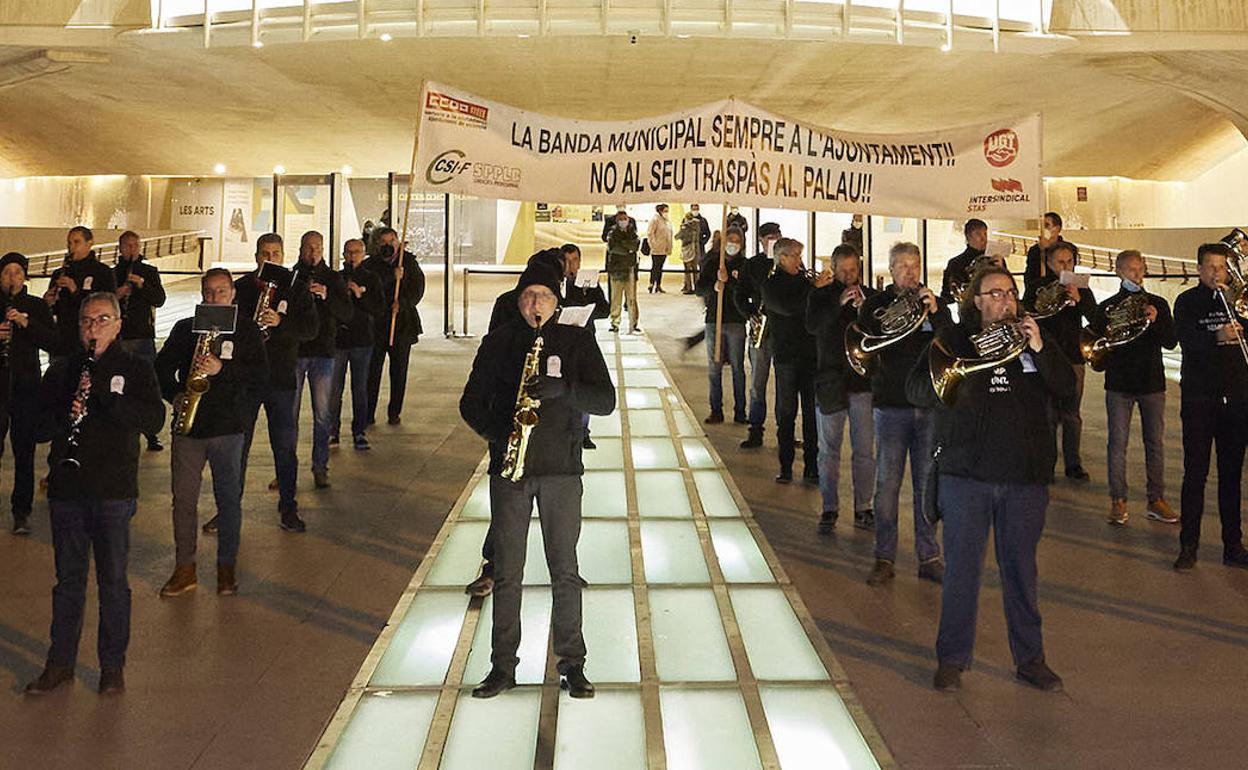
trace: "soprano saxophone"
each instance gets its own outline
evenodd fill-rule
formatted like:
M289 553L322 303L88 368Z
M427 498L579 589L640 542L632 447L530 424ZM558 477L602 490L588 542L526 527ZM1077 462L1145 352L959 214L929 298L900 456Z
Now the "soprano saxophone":
M530 437L533 430L539 423L538 411L541 405L541 401L532 397L528 391L528 382L539 374L541 353L545 342L540 333L541 320L538 316L538 332L532 347L526 355L521 375L516 402L513 414L513 427L508 439L500 475L509 481L518 482L524 477L525 461Z
M198 362L211 352L211 346L220 334L216 328L208 332L200 334L191 360L191 364L183 396L176 407L173 424L173 430L176 434L185 436L191 433L202 397L210 390L209 376L197 367Z

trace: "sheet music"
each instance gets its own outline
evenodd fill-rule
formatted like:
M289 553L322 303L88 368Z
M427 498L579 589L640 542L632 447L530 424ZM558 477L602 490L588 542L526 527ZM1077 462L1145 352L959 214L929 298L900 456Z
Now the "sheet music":
M567 325L581 327L585 327L590 320L594 309L594 305L587 305L583 306L566 306L562 308L556 322L561 325Z
M575 285L580 288L591 288L597 286L599 282L599 271L595 269L583 268L577 271L575 278Z

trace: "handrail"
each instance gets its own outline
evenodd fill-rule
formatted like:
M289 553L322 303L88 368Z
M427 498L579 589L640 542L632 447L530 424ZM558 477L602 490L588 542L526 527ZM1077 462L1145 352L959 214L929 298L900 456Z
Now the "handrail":
M145 259L152 259L195 251L202 251L203 230L195 230L140 238L141 252ZM27 254L29 262L28 276L34 278L45 278L62 265L65 257L65 249ZM116 264L118 260L119 246L117 241L106 243L94 246L96 256L103 264Z
M1175 279L1185 283L1192 279L1198 278L1197 263L1194 259L1150 254L1142 254L1145 271L1145 277L1163 281ZM1115 270L1114 261L1121 249L1096 246L1068 241L1078 249L1079 263L1093 271L1100 270L1113 276ZM1035 236L994 231L990 234L992 238L1009 242L1012 255L1025 256L1028 250L1037 241Z

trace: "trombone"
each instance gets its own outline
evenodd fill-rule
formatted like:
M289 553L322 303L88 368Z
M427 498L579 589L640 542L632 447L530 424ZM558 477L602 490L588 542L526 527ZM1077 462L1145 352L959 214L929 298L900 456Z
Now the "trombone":
M1246 365L1248 365L1248 341L1245 340L1242 328L1234 325L1238 323L1236 312L1232 308L1233 303L1238 308L1238 301L1234 302L1228 301L1228 289L1225 287L1219 287L1216 292L1228 316L1238 346ZM1238 300L1243 300L1243 295L1241 295Z

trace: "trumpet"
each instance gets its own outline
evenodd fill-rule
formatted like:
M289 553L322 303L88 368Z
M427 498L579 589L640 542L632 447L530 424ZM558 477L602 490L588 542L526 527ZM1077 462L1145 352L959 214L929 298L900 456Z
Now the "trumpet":
M538 424L541 401L532 397L528 390L528 382L539 374L541 353L544 343L540 330L541 320L540 315L537 319L538 330L535 340L524 361L513 416L513 428L508 438L500 474L504 478L512 482L518 482L524 477L525 461L531 433Z
M1027 343L1021 319L1009 317L992 324L977 334L971 336L970 340L976 352L976 357L970 358L956 357L939 338L934 340L929 352L929 371L934 390L946 407L955 404L959 384L969 375L976 372L998 367L1016 359L1026 349Z
M1106 310L1106 327L1103 335L1099 336L1089 328L1085 328L1081 334L1080 349L1084 359L1097 372L1103 371L1105 367L1105 357L1110 350L1127 344L1138 338L1150 327L1151 323L1147 316L1149 304L1147 296L1142 292L1130 295Z
M253 315L253 320L259 328L263 339L266 341L270 338L271 334L268 326L261 322L261 316L267 310L272 309L273 301L275 299L278 286L276 282L266 281L263 284L257 300L255 311Z
M875 355L881 350L900 341L917 329L928 318L929 310L919 292L919 287L903 291L889 304L875 310L873 316L879 324L881 331L879 335L870 334L856 321L847 328L845 334L845 344L848 363L857 374L865 377Z

